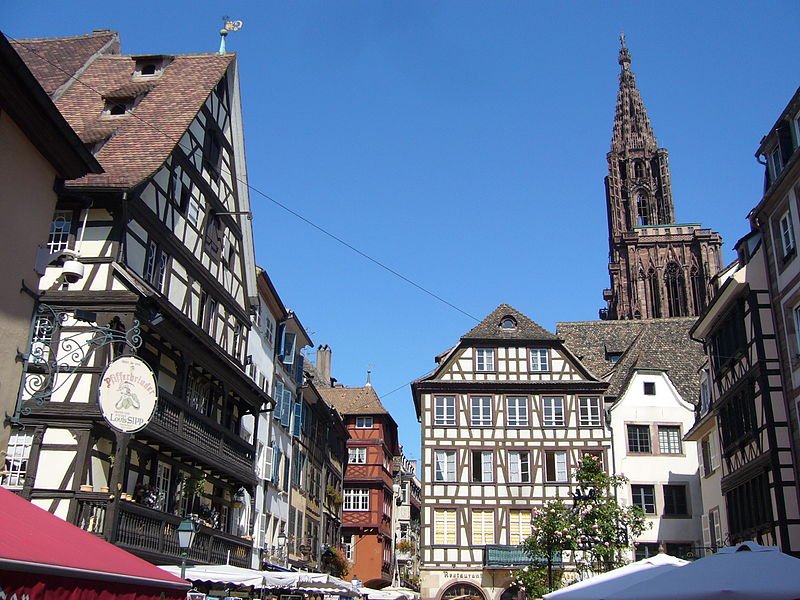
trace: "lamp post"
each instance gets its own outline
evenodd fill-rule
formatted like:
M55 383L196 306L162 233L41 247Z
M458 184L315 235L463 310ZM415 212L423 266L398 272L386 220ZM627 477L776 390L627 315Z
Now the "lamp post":
M178 544L181 550L181 578L185 580L186 560L188 552L192 545L197 531L195 523L190 519L184 518L178 526L176 530L178 537Z
M287 538L284 527L282 527L278 534L277 538L279 555L282 562L284 562L284 553L286 550L286 546ZM282 566L286 566L285 562Z

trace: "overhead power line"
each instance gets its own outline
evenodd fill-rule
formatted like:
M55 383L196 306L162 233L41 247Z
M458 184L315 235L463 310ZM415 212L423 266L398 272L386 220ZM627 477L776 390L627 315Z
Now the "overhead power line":
M269 201L290 214L363 258L452 309L478 322L481 320L427 288L399 272L378 259L366 253L340 237L257 188L225 170L224 172L232 179L244 185L251 191ZM10 40L18 44L64 74L70 79L88 89L102 98L102 93L98 90L62 68L20 40L6 36ZM137 115L134 111L127 113L166 138L171 137L155 125ZM187 151L192 151L179 141L176 145Z

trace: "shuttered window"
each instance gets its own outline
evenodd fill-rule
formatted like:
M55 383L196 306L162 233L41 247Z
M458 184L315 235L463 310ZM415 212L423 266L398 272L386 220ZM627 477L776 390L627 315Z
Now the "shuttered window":
M525 510L513 509L509 511L509 543L512 545L519 545L531 535L531 510Z
M481 545L494 544L494 510L477 509L472 511L472 536L471 540L473 545Z
M434 509L434 544L441 545L456 545L456 511L453 509Z

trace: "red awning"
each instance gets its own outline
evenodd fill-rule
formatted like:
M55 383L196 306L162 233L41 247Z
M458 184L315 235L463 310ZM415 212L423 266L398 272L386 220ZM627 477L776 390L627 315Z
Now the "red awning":
M29 594L31 600L132 600L158 600L162 593L167 597L185 598L185 593L190 587L189 583L55 516L7 490L0 487L0 587L9 599L14 591Z

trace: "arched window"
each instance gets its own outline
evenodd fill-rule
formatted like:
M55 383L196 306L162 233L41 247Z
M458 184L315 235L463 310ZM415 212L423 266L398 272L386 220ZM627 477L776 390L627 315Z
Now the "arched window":
M511 316L505 316L502 320L500 325L501 329L508 330L516 329L517 325L516 320Z
M665 285L667 293L668 310L669 316L676 317L687 315L686 299L686 286L685 277L682 269L674 262L670 262L665 269Z
M695 263L692 267L690 275L690 281L695 313L694 314L699 315L705 307L706 303L705 283L702 273Z
M640 226L652 225L648 195L641 192L637 194L637 202L638 224Z
M442 600L486 600L484 595L481 590L477 586L467 583L456 583L445 591L442 596Z
M634 170L635 176L638 180L644 177L644 169L642 161L638 160L634 162Z
M649 318L661 318L660 290L659 281L652 267L648 272L647 279L647 284L648 302L649 306L648 315Z

